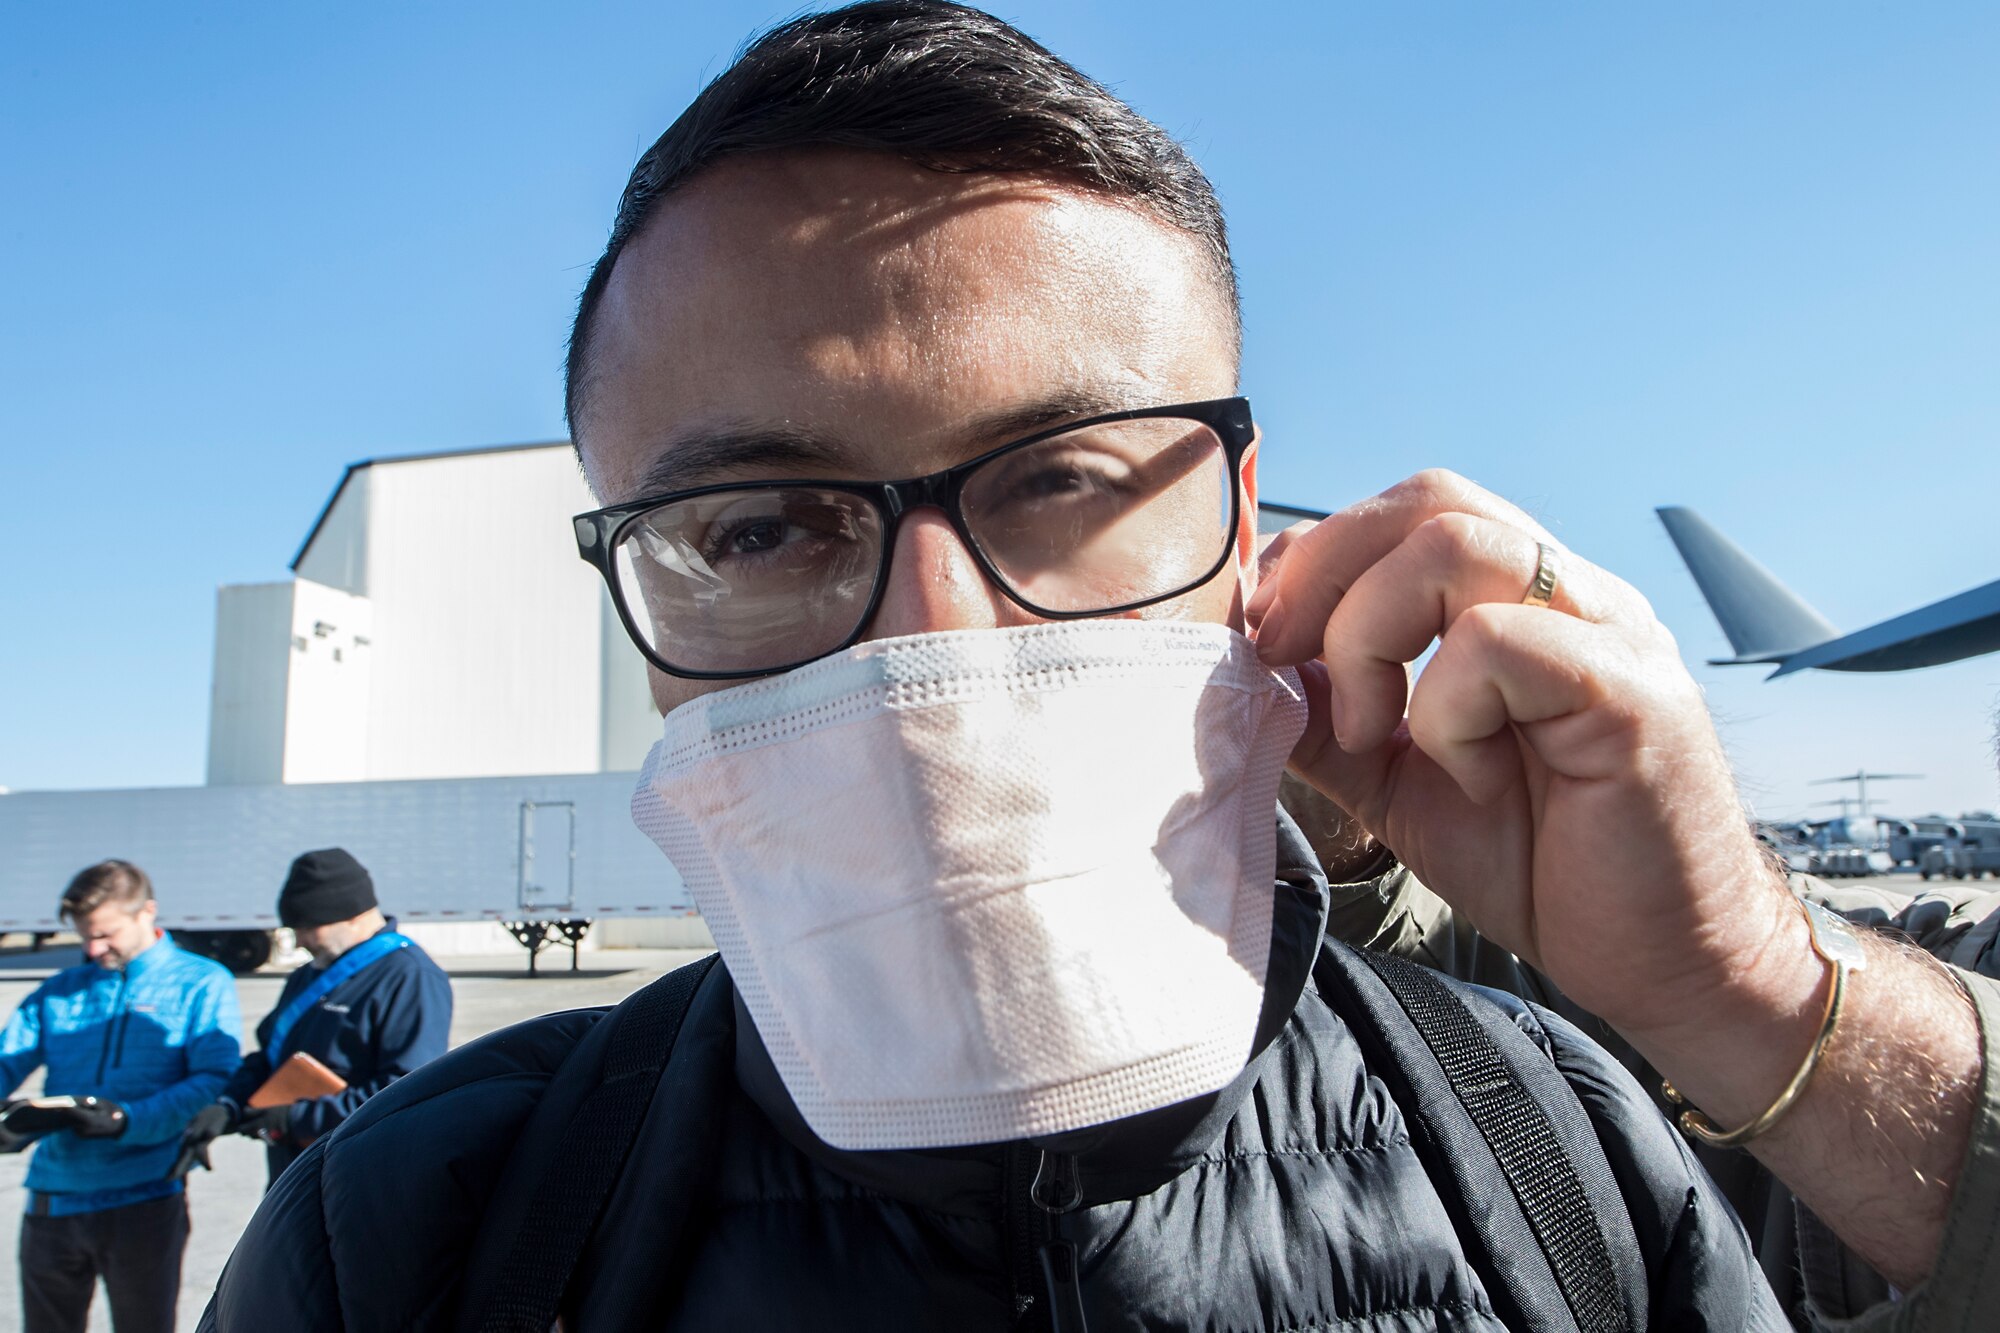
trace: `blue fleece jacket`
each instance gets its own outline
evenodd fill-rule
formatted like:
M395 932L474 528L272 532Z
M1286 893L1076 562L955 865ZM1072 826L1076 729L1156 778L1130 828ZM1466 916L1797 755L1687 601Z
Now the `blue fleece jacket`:
M178 1153L180 1136L194 1113L214 1100L239 1064L240 1011L232 977L220 964L179 948L164 935L117 972L91 963L60 971L28 995L0 1034L0 1086L10 1096L37 1066L46 1065L45 1094L97 1095L123 1104L130 1119L125 1133L113 1139L83 1139L68 1131L51 1134L35 1145L26 1184L30 1190L49 1194L106 1195L163 1182Z

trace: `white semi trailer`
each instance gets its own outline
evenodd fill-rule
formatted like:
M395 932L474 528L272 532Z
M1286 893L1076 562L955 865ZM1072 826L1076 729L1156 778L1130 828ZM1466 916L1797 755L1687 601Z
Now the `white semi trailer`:
M269 958L277 892L294 857L307 850L341 845L369 868L384 908L405 923L500 922L534 955L543 944L563 939L574 946L592 921L606 918L691 916L696 909L673 867L633 825L628 810L634 773L0 794L0 931L46 935L64 928L56 916L61 891L78 869L113 856L134 862L153 878L162 922L184 944L245 972Z

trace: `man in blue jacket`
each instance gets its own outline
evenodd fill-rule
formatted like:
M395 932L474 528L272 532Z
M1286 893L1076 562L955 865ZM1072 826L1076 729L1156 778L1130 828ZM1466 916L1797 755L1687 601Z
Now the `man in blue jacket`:
M335 848L305 853L294 861L278 901L279 916L314 960L290 976L275 1008L257 1028L259 1049L249 1055L213 1105L202 1110L188 1127L175 1173L182 1175L197 1161L207 1167L209 1142L231 1131L266 1140L271 1183L313 1141L329 1133L379 1090L448 1050L452 1006L449 978L417 944L396 931L380 910L370 874L348 851ZM303 1054L318 1061L347 1084L338 1091L252 1109L256 1091L292 1057Z
M87 963L60 971L30 994L0 1033L0 1083L9 1095L39 1066L46 1066L44 1098L73 1097L75 1105L35 1107L13 1104L6 1118L8 1149L19 1147L19 1134L39 1135L27 1178L29 1204L19 1243L26 1333L62 1333L83 1327L97 1279L103 1278L118 1333L172 1330L189 1225L183 1183L167 1175L181 1134L195 1112L213 1098L239 1064L240 1011L232 979L223 966L177 947L156 925L157 909L148 875L127 862L112 859L79 872L63 894L60 912L82 938Z

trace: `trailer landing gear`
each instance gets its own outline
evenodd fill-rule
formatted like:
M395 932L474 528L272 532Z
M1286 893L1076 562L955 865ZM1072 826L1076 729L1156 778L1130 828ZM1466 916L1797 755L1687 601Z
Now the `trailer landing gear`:
M572 953L570 972L579 971L578 948L591 924L590 920L562 920L509 921L501 923L528 952L528 975L538 976L538 956L543 948L566 942Z

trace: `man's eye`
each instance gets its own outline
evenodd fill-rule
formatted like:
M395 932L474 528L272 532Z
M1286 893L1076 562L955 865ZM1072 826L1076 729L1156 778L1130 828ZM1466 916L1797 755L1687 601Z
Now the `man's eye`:
M722 516L713 521L699 543L700 555L712 565L767 556L783 551L830 543L851 543L857 540L852 515L831 505L792 505L781 511Z
M785 541L788 526L782 519L771 518L746 521L727 526L720 535L719 547L721 554L746 554L775 549Z
M1025 498L1045 498L1099 489L1101 478L1094 478L1075 466L1060 466L1040 469L1017 481L1015 488L1016 494Z
M1102 467L1076 461L1063 461L1035 467L1009 479L1005 489L1006 500L1018 504L1073 504L1122 498L1126 491L1126 479Z

